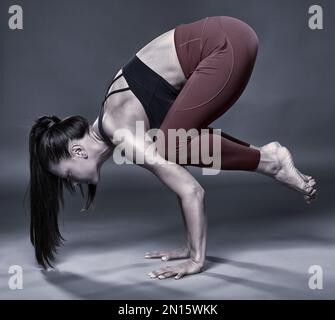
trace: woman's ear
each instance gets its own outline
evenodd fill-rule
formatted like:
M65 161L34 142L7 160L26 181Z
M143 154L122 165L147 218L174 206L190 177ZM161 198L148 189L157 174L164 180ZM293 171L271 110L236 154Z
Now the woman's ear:
M86 159L88 158L88 155L85 149L82 145L76 144L75 144L71 146L71 150L70 152L73 159L75 156Z

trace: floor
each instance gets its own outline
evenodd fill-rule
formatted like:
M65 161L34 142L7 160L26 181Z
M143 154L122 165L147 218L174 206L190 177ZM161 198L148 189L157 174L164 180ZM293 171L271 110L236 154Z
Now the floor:
M1 192L0 275L0 299L304 299L335 299L335 220L333 195L330 189L334 178L321 171L314 174L319 184L319 199L308 207L300 195L266 177L247 172L225 172L216 177L203 176L198 179L206 188L206 207L208 218L207 262L204 272L178 280L170 279L150 279L146 274L162 265L179 263L175 261L148 260L143 257L146 251L164 248L173 248L181 245L183 226L176 197L146 172L130 169L137 173L126 181L122 174L112 174L104 179L99 187L94 210L84 213L79 212L83 202L79 194L75 196L67 195L65 207L60 216L61 229L67 241L59 251L56 269L43 272L35 263L28 235L29 215L23 211L22 204L24 185L11 185ZM7 271L12 264L23 267L23 290L11 290L8 285L10 275ZM311 265L320 265L323 271L323 289L312 290L307 286L311 275L308 271Z

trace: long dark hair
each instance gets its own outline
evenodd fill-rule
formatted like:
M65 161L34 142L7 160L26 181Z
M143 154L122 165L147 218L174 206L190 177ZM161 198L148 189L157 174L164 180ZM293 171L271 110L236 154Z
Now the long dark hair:
M89 131L89 126L88 121L83 117L78 115L67 117L62 120L52 114L51 116L43 116L37 119L31 129L29 137L30 169L30 181L29 185L30 203L30 236L31 242L35 248L35 255L38 263L45 269L48 267L53 267L52 263L55 259L57 249L65 239L61 235L58 225L58 216L60 205L64 208L64 199L63 195L64 185L71 194L75 193L76 189L74 185L65 178L59 177L53 174L48 170L50 161L56 163L71 156L68 150L68 142L72 139L82 139ZM86 203L80 211L85 211L93 204L96 192L96 185L92 184L88 184L87 197ZM84 192L81 184L79 184L80 192L84 199Z

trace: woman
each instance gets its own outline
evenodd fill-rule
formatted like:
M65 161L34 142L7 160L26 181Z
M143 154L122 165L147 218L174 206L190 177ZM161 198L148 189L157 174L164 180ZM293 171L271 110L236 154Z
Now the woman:
M177 195L181 205L186 232L186 243L180 248L169 251L165 250L146 253L145 258L160 258L164 261L181 258L188 258L183 263L162 268L149 273L149 277L162 279L174 276L177 280L185 275L202 272L205 261L207 221L204 209L204 190L195 178L186 170L186 166L210 167L197 153L189 152L196 147L200 148L200 155L209 148L220 170L237 170L252 171L264 174L302 193L308 204L316 197L315 180L310 176L300 173L295 167L288 149L274 141L259 148L222 132L218 133L208 125L230 108L242 93L251 75L258 49L258 39L252 28L240 20L225 16L212 16L188 23L181 24L154 39L133 56L115 76L102 104L99 116L93 124L89 125L86 119L80 116L71 116L62 120L55 116L43 116L36 121L30 133L31 207L31 240L34 246L38 263L45 267L54 260L54 254L62 239L58 227L57 217L59 204L63 204L63 186L72 192L78 183L83 196L82 184L88 184L88 196L85 211L93 202L102 164L118 149L129 160L149 170ZM194 130L186 140L179 139L171 148L168 129ZM163 135L151 136L143 141L136 134L137 123L143 124L145 132L158 128ZM135 154L142 156L143 161L138 163L134 159ZM146 152L153 144L157 152ZM205 145L201 139L205 135L209 144ZM169 160L172 153L175 161ZM201 129L208 129L204 134ZM126 129L127 134L121 134Z

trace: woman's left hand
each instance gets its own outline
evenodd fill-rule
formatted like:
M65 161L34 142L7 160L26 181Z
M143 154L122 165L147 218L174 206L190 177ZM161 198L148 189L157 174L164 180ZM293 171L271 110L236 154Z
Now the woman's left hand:
M202 269L204 265L204 263L199 263L194 261L190 259L189 259L184 262L176 265L174 266L167 266L151 272L148 275L152 278L156 278L161 279L168 278L174 276L175 280L179 279L185 275L189 274L193 274L202 272Z

